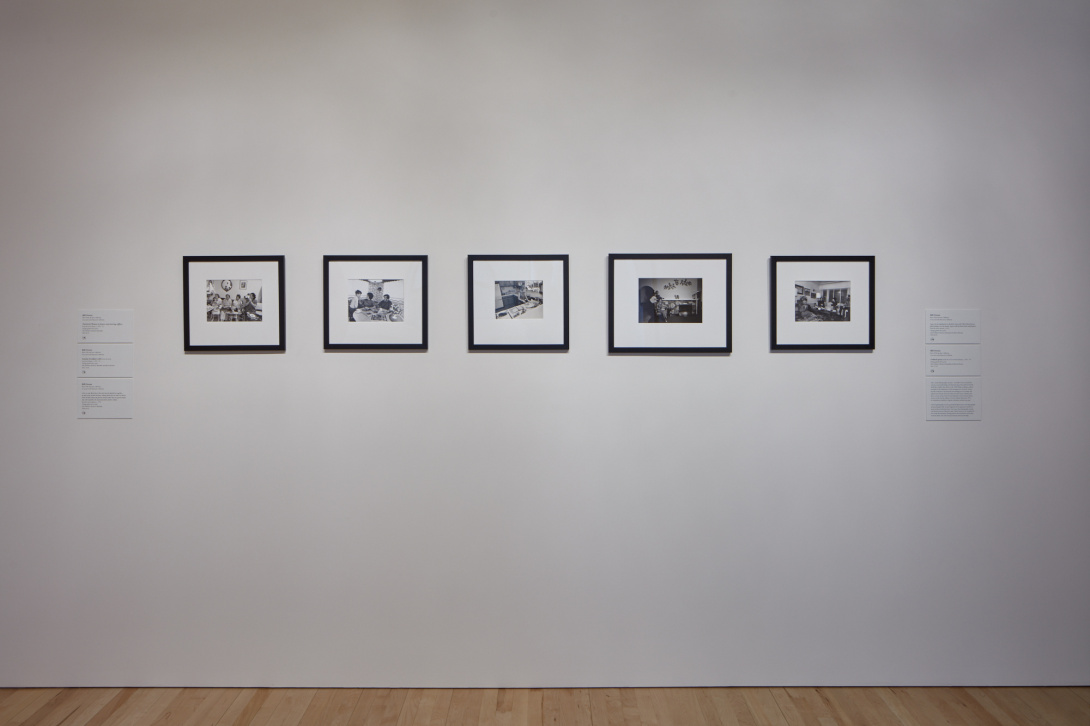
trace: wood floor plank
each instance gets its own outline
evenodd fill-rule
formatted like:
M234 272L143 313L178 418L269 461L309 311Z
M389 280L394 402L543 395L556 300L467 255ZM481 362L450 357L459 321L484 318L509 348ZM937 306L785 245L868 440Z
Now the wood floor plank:
M527 723L531 726L543 726L544 722L543 709L543 697L544 689L529 689L527 697Z
M385 693L378 695L372 703L365 720L361 722L361 726L396 726L408 694L408 689L385 689Z
M1079 693L1077 689L1060 687L1042 687L1034 689L1051 698L1055 698L1064 703L1066 703L1069 708L1073 709L1075 718L1082 718L1086 720L1087 724L1090 724L1090 702L1083 698Z
M30 689L22 689L8 699L0 708L0 723L4 726L16 726L32 715L43 705L59 694L64 689L56 688L34 688Z
M527 689L513 689L505 688L498 691L494 722L495 726L527 726L529 710L529 693Z
M332 688L318 689L300 722L300 726L347 726L353 713L362 699L366 696L365 704L369 704L376 689Z
M1013 716L1010 710L1001 706L994 698L992 692L996 689L988 688L967 687L963 689L967 696L977 703L994 721L1002 726L1020 726L1018 719Z
M497 692L496 706L492 722L492 726L511 726L514 716L514 701L515 689L500 688Z
M859 705L852 699L859 696L856 692L846 693L844 688L825 687L817 689L823 700L828 705L830 713L834 721L842 726L867 726L871 724L885 722L875 719L869 720L860 713ZM886 707L887 720L892 712Z
M589 689L560 688L560 689L546 689L543 694L543 719L545 724L556 724L564 726L591 726Z
M186 722L198 708L211 694L211 688L187 688L181 690L152 721L150 726L180 726Z
M1004 726L1004 722L991 712L977 699L973 695L968 688L957 687L948 689L940 697L948 699L952 702L952 706L965 718L974 724L979 724L983 726Z
M47 723L54 724L68 716L78 708L79 689L66 688L61 690L22 721L22 726L40 726Z
M793 687L786 688L772 688L770 691L784 719L789 726L831 726L837 722L833 709L822 689L809 687L805 688Z
M648 691L650 704L654 714L655 723L659 726L676 726L667 706L666 706L662 688L649 688Z
M710 726L726 726L723 721L716 706L709 693L714 689L706 688L693 688L692 698L701 716L702 722Z
M284 694L277 708L270 716L267 726L298 726L315 694L317 689L289 688L283 690Z
M692 688L657 688L652 690L652 700L655 705L656 715L660 726L705 726L707 722L695 697L696 689Z
M236 688L214 688L208 697L202 701L189 717L183 722L182 726L207 726L216 722L228 711L243 690Z
M347 722L347 726L364 726L367 722L371 710L376 707L375 704L380 700L388 697L390 689L378 688L376 689L364 689L352 711Z
M922 699L916 693L919 689L900 687L892 687L887 689L883 697L891 711L898 714L905 726L928 726L949 722L927 699Z
M1076 696L1072 699L1073 694L1065 694L1062 689L1028 688L1013 688L1012 694L1026 704L1049 723L1064 726L1071 724L1077 724L1083 726L1090 723L1090 708L1083 705L1080 698Z
M919 721L916 714L901 699L890 687L879 687L874 689L876 697L882 700L888 709L897 716L899 722L905 726L930 726L930 724L924 724Z
M266 689L266 696L262 704L253 715L249 722L250 726L268 726L269 722L273 715L279 707L285 696L284 690L277 688Z
M838 687L820 689L826 702L830 704L834 721L852 726L868 726L872 724L889 724L893 726L905 726L896 713L870 688L852 688Z
M642 720L636 695L636 689L630 688L619 689L622 709L624 716L624 721L626 726L643 726Z
M126 688L90 720L88 726L114 726L122 721L126 716L142 712L158 698L163 695L158 689L138 688Z
M592 726L590 711L590 703L589 688L576 688L572 690L572 698L575 709L576 719L574 722L577 726L584 724L587 726Z
M960 689L946 689L942 694L932 694L934 698L949 698L955 690L959 690L975 712L980 723L990 726L1029 726L1033 724L1040 726L1045 723L1030 709L1005 688L962 688ZM926 689L916 689L922 691Z
M706 724L706 726L725 726L717 708L708 695L709 688L689 688L688 701L693 709L698 718L698 723Z
M450 706L450 702L453 695L453 689L432 689L434 698L430 711L429 717L427 721L421 723L421 726L444 726Z
M408 693L403 707L399 715L398 726L442 726L446 721L452 693L452 689L410 689Z
M25 715L19 716L28 708L35 710L43 703L55 696L61 689L35 688L25 688L23 689L14 689L0 706L0 726L7 726L17 718L25 718Z
M766 688L740 688L741 693L757 726L786 726L787 723L770 690Z
M653 689L649 688L635 688L635 703L641 726L660 726L657 718L653 696Z
M477 726L480 719L481 703L483 695L482 689L458 689L453 693L448 712L445 726Z
M48 701L31 716L22 722L22 726L57 726L62 723L66 726L82 725L91 719L96 711L100 709L122 689L88 688L66 688Z
M40 722L37 726L85 726L105 707L113 701L123 690L119 688L77 688L71 689L75 697L59 707L45 719Z
M138 689L129 687L121 689L111 698L94 712L81 726L100 726L112 718L116 712L124 707L133 696L137 694Z
M299 726L321 726L325 723L322 719L333 698L336 693L336 689L317 689L306 710L299 721Z
M494 726L496 710L499 697L499 688L487 688L481 690L481 700L476 723L477 726Z
M414 688L408 690L405 701L398 715L397 726L414 726L417 713L420 707L423 696L424 689Z
M374 689L361 689L337 688L332 690L333 694L318 723L321 726L347 726L350 722L351 716L361 703L369 704L373 696Z
M146 726L184 689L178 688L138 688L133 696L111 716L103 722L103 726Z
M756 726L756 720L740 689L734 688L707 688L705 694L713 706L720 721L725 726Z
M945 688L923 688L918 690L935 701L939 711L951 719L955 719L972 726L1001 726L1000 722L970 694L965 688L955 687Z
M947 723L959 726L1000 726L1002 722L966 689L961 688L937 687L891 688L914 718L923 723Z
M225 712L214 722L212 726L249 726L254 717L264 703L268 696L268 689L260 688L244 688L239 691L236 697Z
M551 724L570 726L887 726L1090 726L1090 687L989 688L894 688L681 688L521 689L352 689L76 688L0 689L0 726L541 726Z
M591 716L594 726L626 726L623 706L620 696L620 690L616 688L596 688L591 690L590 695Z

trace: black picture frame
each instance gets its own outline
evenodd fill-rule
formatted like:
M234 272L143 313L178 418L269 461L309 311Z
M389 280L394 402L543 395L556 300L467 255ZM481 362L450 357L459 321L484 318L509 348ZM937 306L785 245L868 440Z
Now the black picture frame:
M619 253L608 255L608 353L731 354L732 348L732 253L681 253L665 254Z
M540 255L469 255L467 265L468 348L475 351L500 350L542 350L565 351L569 349L569 257L566 253ZM512 283L505 291L503 282Z
M194 256L183 256L183 324L184 350L188 352L220 351L251 352L286 350L286 330L285 257L281 255L255 256ZM237 298L230 300L225 299L233 290ZM246 301L241 297L244 290L251 299Z
M840 255L836 256L771 256L770 261L770 347L772 351L875 350L875 257L871 255Z
M427 350L428 344L428 255L324 255L323 260L323 337L325 350Z

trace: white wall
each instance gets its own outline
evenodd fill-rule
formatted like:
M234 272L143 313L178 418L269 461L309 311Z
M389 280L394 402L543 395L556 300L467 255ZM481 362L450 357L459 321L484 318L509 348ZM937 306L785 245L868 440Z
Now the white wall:
M1082 2L734 2L432 0L288 3L7 0L0 12L0 685L409 685L1084 684L1090 682L1090 338L1087 333L1090 7ZM611 252L733 252L735 351L730 357L607 356L605 258ZM766 269L771 254L876 254L878 348L871 354L770 354ZM428 254L432 276L430 350L423 354L322 352L322 254ZM571 254L571 351L564 354L469 354L466 349L465 255L510 252ZM184 254L286 254L287 353L258 355L182 353L181 259ZM923 311L927 306L983 309L984 419L980 424L924 422ZM130 421L76 421L74 352L76 309L132 306L136 312L136 417ZM684 447L658 446L647 413L675 408L699 424ZM796 434L810 411L837 411L838 437ZM359 411L383 411L390 425L360 434ZM518 430L495 425L507 411L541 411ZM210 418L242 422L225 436ZM64 290L43 297L43 279Z

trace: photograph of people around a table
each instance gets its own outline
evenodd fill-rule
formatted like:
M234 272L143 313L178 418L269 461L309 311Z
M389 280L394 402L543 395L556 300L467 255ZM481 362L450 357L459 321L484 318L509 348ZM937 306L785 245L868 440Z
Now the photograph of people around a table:
M850 281L795 281L795 322L839 322L850 321Z
M495 281L495 319L511 320L517 318L526 319L542 319L544 310L543 303L543 280L507 280L503 281Z
M701 295L702 287L702 278L639 278L638 286L639 294L639 323L702 323Z
M348 279L347 283L350 292L348 300L348 321L353 322L404 322L405 279Z
M208 322L258 322L262 320L262 279L218 279L206 281L206 309Z

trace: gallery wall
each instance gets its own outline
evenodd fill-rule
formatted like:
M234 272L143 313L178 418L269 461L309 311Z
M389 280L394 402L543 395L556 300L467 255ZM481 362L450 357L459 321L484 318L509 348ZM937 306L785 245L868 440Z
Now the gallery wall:
M0 5L0 682L0 686L486 686L1090 684L1090 338L1086 321L1090 169L1090 9L1082 2L550 2L100 2L8 0ZM733 256L733 352L730 356L608 355L606 335L606 255L626 252L730 252ZM322 351L323 254L428 254L430 279L429 350L408 354ZM770 255L876 255L876 350L862 353L770 353L767 330ZM285 254L287 351L276 354L183 353L181 264L183 255ZM467 254L570 254L571 349L559 354L466 351ZM923 324L927 307L982 310L982 421L925 422ZM75 313L85 307L135 310L134 418L76 420Z

